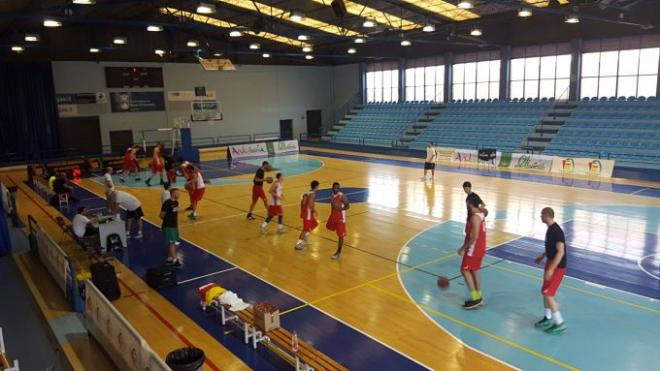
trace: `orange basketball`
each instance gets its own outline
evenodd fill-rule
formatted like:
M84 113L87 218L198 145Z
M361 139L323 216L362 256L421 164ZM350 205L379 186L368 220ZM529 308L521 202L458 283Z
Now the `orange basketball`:
M437 281L437 284L440 289L447 289L450 285L450 281L447 277L441 276L440 276Z

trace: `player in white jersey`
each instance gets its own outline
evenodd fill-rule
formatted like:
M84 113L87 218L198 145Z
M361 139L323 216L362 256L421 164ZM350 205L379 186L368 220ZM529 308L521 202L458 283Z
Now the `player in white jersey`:
M266 228L268 224L276 215L278 219L278 225L277 229L278 233L284 233L283 220L283 212L282 203L284 198L283 189L283 183L284 179L282 173L277 173L276 178L269 190L269 195L268 199L269 205L268 212L268 216L260 226L260 233L265 234L266 232Z

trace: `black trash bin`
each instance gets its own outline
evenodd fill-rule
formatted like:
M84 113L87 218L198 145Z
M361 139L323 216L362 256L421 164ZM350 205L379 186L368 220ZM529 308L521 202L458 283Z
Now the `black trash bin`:
M166 364L174 371L195 371L202 370L203 364L205 360L205 355L202 349L192 347L180 348L169 353L166 358Z

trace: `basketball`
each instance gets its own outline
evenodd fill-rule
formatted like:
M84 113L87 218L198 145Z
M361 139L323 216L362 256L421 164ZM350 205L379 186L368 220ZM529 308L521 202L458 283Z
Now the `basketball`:
M266 177L265 180L267 183L271 183L273 182L273 178L271 177Z
M437 281L437 284L439 288L444 290L448 288L450 285L450 281L447 277L441 276L440 276Z

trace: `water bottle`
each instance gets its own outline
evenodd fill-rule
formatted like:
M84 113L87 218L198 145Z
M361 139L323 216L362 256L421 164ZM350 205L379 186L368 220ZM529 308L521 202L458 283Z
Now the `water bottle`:
M299 349L298 335L296 331L294 331L292 337L292 351L295 353L297 353Z

